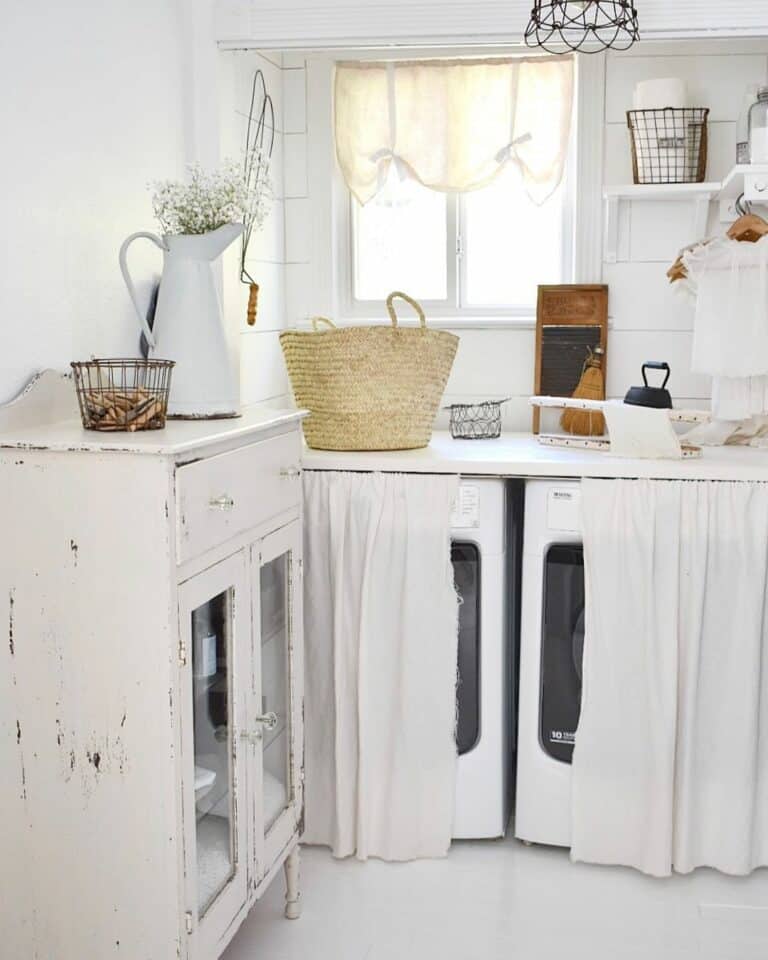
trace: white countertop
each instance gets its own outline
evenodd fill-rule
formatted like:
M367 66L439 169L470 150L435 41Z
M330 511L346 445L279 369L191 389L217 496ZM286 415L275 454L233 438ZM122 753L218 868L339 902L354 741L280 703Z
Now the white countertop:
M304 449L303 468L313 470L377 471L523 477L644 477L666 479L753 480L768 481L768 451L744 447L704 448L701 458L678 460L622 459L603 452L541 445L532 434L507 434L496 440L453 440L448 432L435 432L429 446L421 450L382 452L343 452ZM162 431L102 433L82 429L71 380L53 371L46 371L36 377L16 399L0 407L0 449L25 450L113 452L163 455L183 459L185 454L201 448L220 448L233 446L302 419L307 412L258 404L243 408L242 417L221 420L169 421Z
M45 371L33 379L16 399L0 407L0 449L91 452L114 452L179 457L190 451L212 446L233 445L297 421L307 415L303 410L274 408L266 403L243 407L242 416L222 419L168 420L164 429L159 430L128 432L101 432L82 429L74 386L71 379L55 371Z
M421 450L382 452L338 452L304 449L303 469L321 470L373 471L526 477L642 477L666 479L731 480L768 480L768 450L739 447L704 448L700 458L679 460L622 459L603 452L544 446L532 434L507 434L496 440L453 440L448 432L435 432L429 446Z
M295 410L266 409L255 406L243 408L242 416L236 418L209 420L168 420L164 429L148 431L106 433L84 430L79 420L69 420L12 431L0 431L0 449L48 450L54 452L70 451L113 452L177 456L196 449L248 438L300 419L304 414Z

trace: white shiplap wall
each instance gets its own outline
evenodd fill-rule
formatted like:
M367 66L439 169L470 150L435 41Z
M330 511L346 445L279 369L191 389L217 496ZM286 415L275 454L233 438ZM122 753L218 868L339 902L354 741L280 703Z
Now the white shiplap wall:
M238 244L228 252L225 264L224 301L228 315L235 314L240 330L241 358L241 397L243 403L271 400L282 403L290 393L278 338L289 318L286 301L290 261L287 237L300 237L301 204L306 202L306 157L306 149L288 149L288 144L305 133L305 73L303 61L273 52L235 51L222 53L224 102L222 112L222 155L240 158L244 146L253 75L259 67L264 73L266 84L275 106L275 141L271 167L274 198L269 216L261 232L253 235L249 249L248 270L260 287L257 320L252 328L246 322L248 287L238 282Z
M118 267L118 251L124 238L136 230L157 230L147 182L182 176L185 161L196 158L189 121L191 44L187 39L190 11L173 0L136 0L130 4L44 4L0 3L0 118L0 204L4 239L0 274L0 402L11 399L37 371L50 367L68 371L71 359L138 355L140 327ZM146 241L130 248L130 267L143 302L147 302L161 267L161 255Z
M610 285L610 318L608 391L613 397L622 395L629 381L638 382L640 363L645 359L666 359L672 368L670 386L678 404L709 405L710 379L690 372L693 307L666 279L665 271L683 245L699 238L691 235L694 210L689 202L632 202L620 220L619 257L617 264L604 263L603 280ZM710 107L707 181L720 181L735 162L736 120L748 85L768 82L768 41L747 40L710 43L687 43L667 46L648 56L640 44L630 55L610 55L606 62L605 184L631 183L631 164L625 110L630 107L635 83L646 78L676 76L686 78L691 104ZM728 227L720 222L718 203L711 204L708 234L722 233Z
M707 378L690 372L692 306L666 282L665 271L681 246L691 241L692 209L688 202L631 204L622 212L618 263L603 263L603 281L610 285L610 325L607 387L610 397L622 397L630 385L639 382L641 362L650 359L668 360L672 368L671 389L678 405L708 405L711 387ZM735 151L735 122L747 85L768 80L768 40L735 40L731 41L693 41L639 46L631 53L608 55L606 64L604 184L631 183L631 165L625 111L631 106L633 89L639 79L666 76L685 76L694 101L711 108L709 180L721 179L731 165ZM300 131L285 141L285 165L305 193L286 229L287 322L292 325L315 313L334 309L327 288L327 254L313 258L308 239L313 235L328 238L329 174L317 172L325 160L314 151L317 138ZM446 394L446 402L491 398L513 397L504 410L509 429L527 429L531 419L527 400L533 388L534 332L533 328L490 329L455 329L461 342ZM329 124L328 116L313 116L314 104L324 99L310 96L310 129ZM724 231L713 203L709 231ZM297 54L287 54L286 63L304 64Z

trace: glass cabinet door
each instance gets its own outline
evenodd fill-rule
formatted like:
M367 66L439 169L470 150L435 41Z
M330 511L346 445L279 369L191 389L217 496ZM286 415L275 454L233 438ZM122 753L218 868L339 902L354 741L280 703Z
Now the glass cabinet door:
M301 539L299 524L291 524L261 542L256 588L259 599L259 679L257 693L262 731L261 752L260 827L264 843L264 871L271 866L271 857L277 854L293 832L299 816L298 789L300 785L301 741L298 730L297 673L301 666L301 651L297 642L296 626L300 612Z
M267 717L263 739L263 813L264 829L267 833L288 804L291 796L290 729L289 712L290 698L288 660L289 656L289 582L291 558L287 552L263 563L260 569L261 627L261 713Z
M245 800L236 794L245 781L242 757L245 751L238 741L238 731L243 731L245 691L236 688L240 670L238 662L249 649L250 611L245 553L241 553L198 575L180 587L181 632L187 666L187 711L184 716L185 768L192 785L185 791L189 889L189 908L201 930L210 926L212 942L216 942L216 927L226 926L245 901L247 887L244 819L237 815ZM191 865L190 850L196 851Z

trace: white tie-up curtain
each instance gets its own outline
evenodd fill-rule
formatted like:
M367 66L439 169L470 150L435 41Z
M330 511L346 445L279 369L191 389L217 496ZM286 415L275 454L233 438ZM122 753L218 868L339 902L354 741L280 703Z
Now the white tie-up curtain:
M455 740L458 610L451 563L450 518L458 487L457 477L305 472L305 820L304 842L329 845L335 856L378 857L392 861L446 855L451 841L457 758Z
M518 167L527 193L536 203L544 202L560 183L565 163L570 127L573 85L573 59L569 57L539 57L527 59L505 59L337 64L335 82L335 137L338 162L349 189L362 205L372 199L384 184L393 162L401 178L409 177L436 191L463 192L483 187L510 163Z
M619 480L584 480L581 488L586 587L586 614L582 706L572 767L572 856L574 860L632 866L658 877L707 865L731 874L746 874L768 861L768 483Z

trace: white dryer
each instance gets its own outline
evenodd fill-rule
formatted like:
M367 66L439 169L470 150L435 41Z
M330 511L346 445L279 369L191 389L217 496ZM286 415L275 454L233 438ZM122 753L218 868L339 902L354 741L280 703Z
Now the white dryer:
M531 480L526 483L522 587L522 616L520 637L519 722L515 816L515 836L526 841L552 845L570 846L571 759L581 703L581 672L584 632L584 574L580 511L580 485L578 481Z
M504 836L510 815L514 762L514 705L515 637L519 617L518 608L522 521L522 483L494 478L462 478L452 525L452 557L456 587L460 597L456 739L458 759L453 836L457 838L491 838Z

